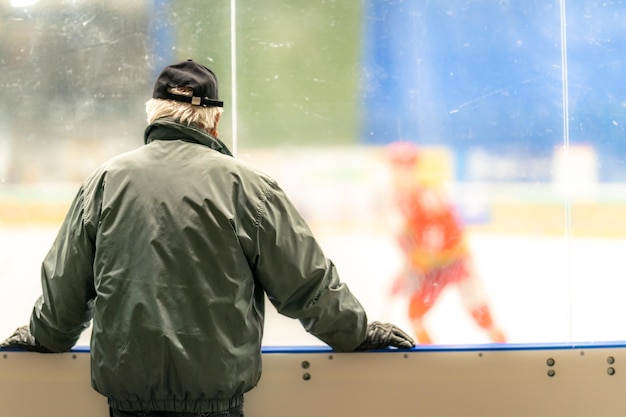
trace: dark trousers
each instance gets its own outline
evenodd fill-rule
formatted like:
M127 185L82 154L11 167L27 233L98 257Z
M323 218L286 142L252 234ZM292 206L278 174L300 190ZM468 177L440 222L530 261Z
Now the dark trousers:
M234 407L229 410L217 412L183 413L164 411L124 411L112 409L110 407L110 417L244 417L243 411L242 407Z

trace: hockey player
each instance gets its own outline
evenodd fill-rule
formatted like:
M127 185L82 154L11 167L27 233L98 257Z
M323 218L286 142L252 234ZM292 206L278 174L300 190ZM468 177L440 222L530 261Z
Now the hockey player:
M505 342L505 335L495 324L471 256L462 222L457 216L453 207L439 187L429 184L417 175L420 156L419 148L411 142L399 141L388 146L388 156L394 193L394 200L401 218L401 228L397 241L404 257L404 265L391 287L391 295L405 293L409 295L408 315L415 335L420 344L431 344L432 340L424 323L426 315L438 300L443 290L452 285L457 287L467 310L477 325L484 329L492 342Z

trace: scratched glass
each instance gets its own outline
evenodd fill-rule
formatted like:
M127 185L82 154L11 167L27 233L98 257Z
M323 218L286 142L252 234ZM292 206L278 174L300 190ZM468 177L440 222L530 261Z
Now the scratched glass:
M284 3L278 0L252 2L159 0L116 1L9 0L0 3L0 315L0 336L26 322L39 289L39 267L81 180L111 156L141 146L145 122L144 107L157 72L167 63L192 57L216 71L225 108L219 136L241 158L275 177L310 223L325 251L374 319L390 321L413 331L422 343L459 344L492 342L527 343L623 340L623 332L610 318L626 316L618 262L626 240L626 144L624 137L626 84L622 82L626 37L622 27L626 14L622 2L568 1L405 2L364 0ZM277 315L269 303L265 345L313 345L322 343L306 334L298 323ZM391 144L400 141L416 145L418 158L413 166L395 164ZM396 187L416 183L422 188L415 193ZM88 344L88 331L79 343Z

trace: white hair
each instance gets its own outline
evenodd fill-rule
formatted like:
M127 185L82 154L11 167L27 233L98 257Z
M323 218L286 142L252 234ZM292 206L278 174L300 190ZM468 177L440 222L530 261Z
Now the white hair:
M156 99L152 98L145 103L148 124L149 124L160 118L174 118L187 125L196 124L206 130L214 128L217 117L224 111L221 107L206 107L193 105L188 103L164 99ZM189 96L193 95L193 89L186 87L176 87L169 90L171 93Z

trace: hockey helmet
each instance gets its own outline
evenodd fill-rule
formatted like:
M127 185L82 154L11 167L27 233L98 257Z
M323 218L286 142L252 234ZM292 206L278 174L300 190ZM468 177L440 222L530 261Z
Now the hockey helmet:
M402 166L413 165L419 160L419 148L414 142L404 141L397 141L392 143L387 146L387 156L390 163L396 166Z

